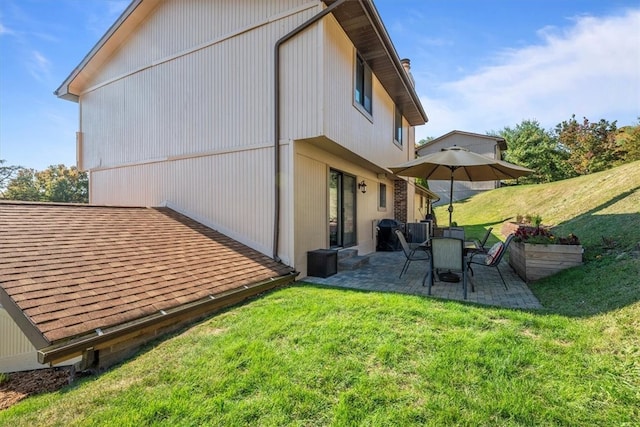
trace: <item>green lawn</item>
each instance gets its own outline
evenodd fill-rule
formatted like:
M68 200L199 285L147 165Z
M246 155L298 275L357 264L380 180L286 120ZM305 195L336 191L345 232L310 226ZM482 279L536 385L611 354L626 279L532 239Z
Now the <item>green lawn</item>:
M564 184L501 188L456 205L454 220L480 235L484 227L520 213L539 213L546 223L563 226L583 238L588 254L585 264L531 285L546 309L542 311L512 310L413 296L322 288L302 283L279 290L219 314L176 335L148 347L136 357L96 377L85 378L60 391L29 398L0 413L0 425L23 426L46 425L176 425L337 425L454 425L637 426L640 415L640 263L632 251L640 239L640 162L605 173L564 182L565 192L554 192ZM617 240L614 249L602 248L601 232ZM601 185L608 188L608 194L596 194ZM560 208L566 202L568 214Z

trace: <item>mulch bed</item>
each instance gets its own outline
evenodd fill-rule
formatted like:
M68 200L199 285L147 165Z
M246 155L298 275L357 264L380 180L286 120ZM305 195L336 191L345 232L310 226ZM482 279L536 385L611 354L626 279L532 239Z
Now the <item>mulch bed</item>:
M0 410L6 409L23 399L31 395L46 392L52 392L57 390L70 383L72 379L72 374L70 368L51 368L49 369L44 369L11 373L7 374L9 380L0 383Z

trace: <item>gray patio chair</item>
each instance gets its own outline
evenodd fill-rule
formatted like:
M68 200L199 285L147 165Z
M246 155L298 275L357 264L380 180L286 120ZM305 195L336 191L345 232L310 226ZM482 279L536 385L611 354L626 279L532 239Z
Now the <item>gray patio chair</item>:
M463 299L467 299L467 265L464 255L464 240L450 237L435 237L431 239L431 263L428 275L428 294L430 295L436 273L441 270L446 270L452 272L460 272L462 275ZM427 280L427 276L423 282Z
M495 267L499 274L506 290L509 289L499 268L499 265L510 244L514 237L514 234L510 234L506 239L504 243L500 242L497 243L486 253L478 252L472 254L467 262L467 266L472 275L474 274L471 264L479 265L487 267ZM497 254L491 252L500 249Z
M446 227L444 228L443 229L443 237L447 237L460 239L464 240L464 235L465 235L463 227Z
M493 227L489 227L484 235L481 240L474 240L476 248L474 251L477 252L482 253L486 253L488 249L485 245L487 241L490 236L493 229Z
M486 232L482 239L480 240L479 247L483 252L486 252L487 248L485 246L487 241L491 234L491 232L493 229L493 227L489 227L486 231Z
M403 234L400 230L395 230L396 235L400 243L406 258L406 260L399 276L400 279L403 274L407 271L409 266L412 261L428 261L430 257L428 252L424 250L424 247L420 247L418 246L412 249L407 242Z

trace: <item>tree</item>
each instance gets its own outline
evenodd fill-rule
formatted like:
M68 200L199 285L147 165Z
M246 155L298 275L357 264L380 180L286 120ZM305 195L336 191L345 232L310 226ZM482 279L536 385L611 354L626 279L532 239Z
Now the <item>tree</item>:
M564 121L556 126L556 135L561 146L565 147L569 154L568 162L578 174L583 175L608 169L620 163L624 158L624 154L616 142L616 121L610 123L603 119L596 123L591 123L585 116L582 123L577 122L574 114L569 121Z
M54 202L88 203L88 180L87 173L80 171L74 166L67 168L61 164L56 166L51 166L47 169L36 174L40 189L44 187L44 193L47 200Z
M29 201L62 202L75 203L88 203L88 180L87 173L80 171L74 166L69 168L61 164L56 166L54 165L49 166L46 170L38 172L33 169L21 169L15 177L9 183L2 197L6 199Z
M620 129L616 138L617 143L624 156L624 163L632 162L640 159L640 118L638 118L638 125L634 126L626 126Z
M3 198L5 190L11 180L15 178L22 167L18 166L3 166L4 163L6 163L6 160L0 158L0 198Z
M23 168L18 171L16 176L9 182L3 194L3 198L11 200L32 201L42 201L40 193L36 185L35 170Z
M524 120L513 128L506 127L497 134L506 140L508 148L504 156L507 161L533 169L535 173L518 179L520 183L539 183L556 181L572 176L571 168L567 162L568 153L559 146L555 137L548 131L542 129L536 120Z

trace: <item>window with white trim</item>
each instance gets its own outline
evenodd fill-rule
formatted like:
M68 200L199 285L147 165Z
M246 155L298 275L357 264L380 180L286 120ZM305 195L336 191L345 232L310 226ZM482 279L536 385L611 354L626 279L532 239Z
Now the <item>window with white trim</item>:
M394 130L394 140L398 145L402 146L403 142L403 125L401 112L397 106L395 106Z
M379 183L379 203L378 205L379 209L386 209L387 205L387 193L386 195L387 188L386 184L383 183Z
M358 54L356 54L355 74L354 91L354 102L365 110L368 114L372 115L372 74L371 70L362 57Z

